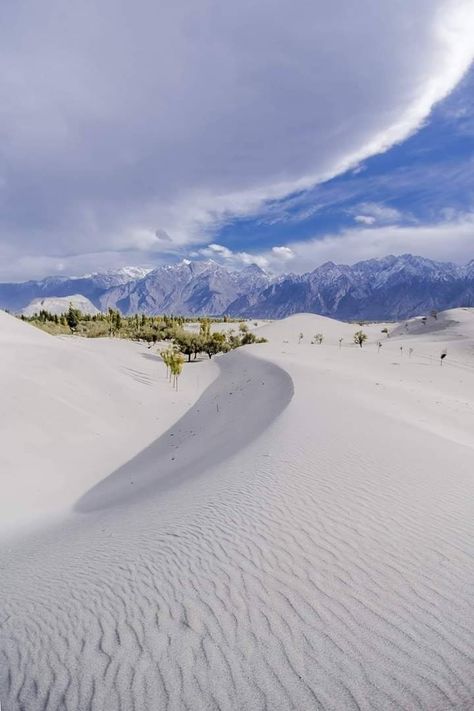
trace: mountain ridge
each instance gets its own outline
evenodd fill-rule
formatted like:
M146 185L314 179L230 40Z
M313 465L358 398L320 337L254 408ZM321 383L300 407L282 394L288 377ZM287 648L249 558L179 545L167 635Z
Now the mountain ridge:
M134 267L75 277L58 276L18 283L0 283L0 308L18 312L26 308L36 299L50 297L65 297L79 294L88 299L101 311L116 307L124 314L139 312L150 314L169 313L188 315L224 315L260 318L280 318L303 311L348 320L396 320L422 314L428 311L474 305L474 259L460 266L450 262L441 262L409 254L389 255L382 258L360 261L350 266L329 261L304 274L289 273L276 276L269 275L256 264L250 264L239 270L229 268L214 261L183 261L149 270Z

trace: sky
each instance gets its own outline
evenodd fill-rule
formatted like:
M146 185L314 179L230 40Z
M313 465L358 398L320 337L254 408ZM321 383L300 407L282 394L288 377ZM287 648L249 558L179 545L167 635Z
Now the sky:
M140 0L135 3L117 0L36 3L32 0L5 0L0 6L0 280L15 281L55 274L76 274L128 266L152 267L184 259L210 258L235 268L255 262L272 273L307 271L328 260L349 264L366 258L409 252L435 259L464 263L474 258L474 10L473 0L399 0L390 4L372 0L242 0L234 5L216 0Z

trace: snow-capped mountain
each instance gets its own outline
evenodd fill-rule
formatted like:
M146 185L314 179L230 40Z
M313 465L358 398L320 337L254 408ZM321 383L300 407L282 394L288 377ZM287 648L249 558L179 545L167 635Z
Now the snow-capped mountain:
M101 302L103 307L115 306L125 313L142 312L146 313L203 314L219 315L226 312L230 304L245 294L257 294L270 283L270 278L254 264L239 271L229 270L211 260L203 262L190 262L186 260L178 264L163 266L152 271L142 279L109 290L103 297Z
M288 275L277 283L271 284L259 294L258 301L244 313L248 316L281 317L303 311L312 312L347 320L380 320L387 319L398 320L425 313L433 309L439 310L453 307L474 305L474 260L464 266L434 261L406 254L396 257L391 255L381 259L373 259L357 263L352 266L325 263L309 273L301 275Z
M90 300L99 310L101 306L101 297L108 289L126 284L132 280L142 279L152 270L132 267L128 267L79 276L53 276L40 280L34 280L18 283L0 283L0 307L18 313L36 299L51 297L65 297L75 295L81 295Z
M147 270L131 268L73 278L55 277L18 284L0 284L0 307L19 312L34 299L51 296L58 297L80 294L90 300L99 310L106 311L109 307L118 308L125 314L140 312L151 314L161 313L191 315L201 314L277 318L304 311L317 313L347 320L398 320L425 313L431 310L474 305L474 260L463 266L439 262L406 254L363 261L350 266L328 262L305 274L299 275L290 274L272 277L254 264L239 271L229 269L213 261L188 261Z
M90 279L98 286L105 288L110 288L128 283L132 281L136 281L143 278L153 270L151 268L133 267L124 267L114 270L108 270L104 272L97 272L79 277L74 278L79 280Z

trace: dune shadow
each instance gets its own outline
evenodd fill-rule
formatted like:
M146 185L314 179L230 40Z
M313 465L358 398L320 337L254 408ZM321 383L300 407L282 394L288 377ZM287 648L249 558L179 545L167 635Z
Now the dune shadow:
M80 498L75 505L75 511L85 513L126 504L163 493L179 486L186 480L198 477L236 453L265 430L284 409L290 401L294 393L293 381L286 371L267 361L252 357L248 353L235 351L217 360L220 372L217 378L207 389L191 409L166 432L136 456L96 485Z

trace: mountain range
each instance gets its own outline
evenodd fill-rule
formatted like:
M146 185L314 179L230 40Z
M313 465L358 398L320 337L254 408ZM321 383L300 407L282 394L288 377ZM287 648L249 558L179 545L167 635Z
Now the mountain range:
M152 270L131 267L118 270L76 277L49 277L42 280L0 284L0 307L18 313L28 308L32 301L49 297L63 297L81 295L92 302L99 310L106 311L109 307L118 308L124 315L132 313L190 315L226 315L239 317L280 318L299 312L312 312L345 320L398 320L435 310L474 305L474 260L463 266L435 261L422 257L405 254L358 262L351 266L328 262L305 274L285 274L277 277L269 275L255 264L236 271L212 261L183 261L177 264L162 266Z

